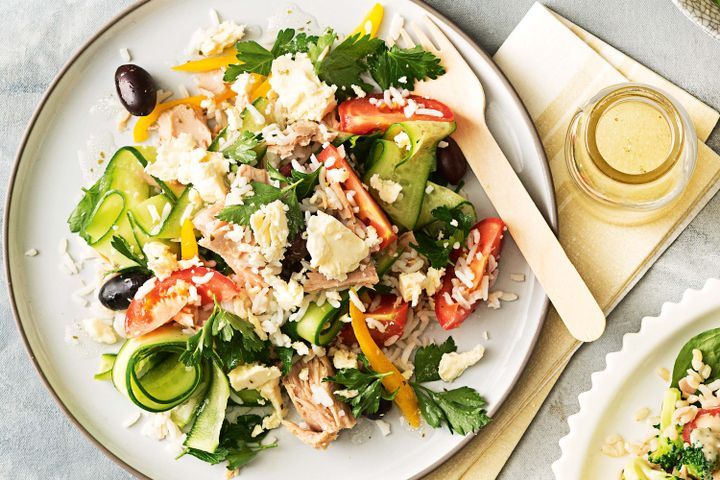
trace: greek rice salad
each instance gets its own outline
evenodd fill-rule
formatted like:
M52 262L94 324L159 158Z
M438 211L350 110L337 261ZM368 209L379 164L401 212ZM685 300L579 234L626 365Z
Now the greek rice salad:
M672 373L666 370L660 371L671 384L665 392L659 417L653 419L655 432L643 441L636 444L631 444L618 439L611 445L603 445L603 451L613 457L629 453L633 454L622 472L621 478L625 480L659 480L663 479L710 480L720 478L720 359L717 354L720 349L720 329L714 329L696 335L683 346L676 358Z
M122 147L101 164L97 178L85 188L67 224L99 258L97 299L115 320L89 319L82 323L90 339L120 347L102 356L96 380L107 381L140 410L133 422L144 416L143 433L175 441L179 456L190 455L211 464L225 463L231 477L263 451L278 445L271 431L283 427L308 446L323 450L363 417L373 420L383 435L391 433L385 414L396 407L405 426L443 428L461 436L475 433L490 421L480 392L453 382L484 356L484 345L460 352L451 336L442 342L430 340L429 331L458 329L481 303L496 308L517 296L492 291L506 229L501 218L480 218L461 190L468 164L451 136L456 127L451 105L412 94L416 82L432 81L446 72L439 58L421 47L403 42L403 18L394 16L387 40L376 37L384 9L377 4L353 33L297 28L268 29L261 38L237 21L221 21L212 10L213 24L191 36L192 55L174 68L188 83L173 94L160 88L150 72L130 61L129 51L121 52L126 61L115 73L115 88L124 112L121 126L131 128L135 146Z

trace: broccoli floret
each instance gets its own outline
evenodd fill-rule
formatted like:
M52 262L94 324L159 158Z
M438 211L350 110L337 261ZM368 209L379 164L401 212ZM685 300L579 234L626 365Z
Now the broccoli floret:
M671 472L674 468L680 464L680 460L683 449L683 445L682 438L680 434L680 428L678 428L678 434L675 440L672 440L666 437L661 434L658 438L658 445L656 449L648 454L648 461L657 465L667 472Z
M700 480L712 480L712 473L716 464L708 462L700 446L689 446L682 451L680 462L681 465L685 465L689 474Z

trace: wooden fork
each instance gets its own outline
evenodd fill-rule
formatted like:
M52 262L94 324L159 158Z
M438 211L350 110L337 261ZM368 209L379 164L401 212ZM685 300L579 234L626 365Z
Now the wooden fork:
M422 17L422 27L413 21L409 25L412 35L403 29L400 39L406 42L419 44L439 57L448 73L437 79L418 83L414 93L447 101L455 113L457 129L453 136L463 151L475 175L500 216L507 225L510 233L571 334L580 341L593 341L603 333L606 323L604 314L581 277L575 268L490 132L486 123L485 112L486 100L482 84L454 46L430 18Z

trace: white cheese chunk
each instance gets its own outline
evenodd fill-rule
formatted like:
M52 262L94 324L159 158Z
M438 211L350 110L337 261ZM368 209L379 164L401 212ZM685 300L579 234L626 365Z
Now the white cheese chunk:
M216 55L221 53L227 48L233 45L244 36L245 30L245 25L238 25L233 21L225 21L216 25L196 31L191 40L191 49L199 53L204 56Z
M404 272L399 275L398 279L399 283L398 288L405 302L411 302L412 306L416 306L422 293L423 287L426 277L422 272Z
M228 373L228 378L231 385L234 390L239 391L245 389L258 389L265 384L281 377L281 371L275 366L268 367L257 363L251 363L238 366Z
M305 53L296 53L294 59L290 53L276 58L273 62L269 79L271 89L277 96L276 104L283 112L289 122L304 120L321 121L324 116L335 108L335 86L330 86L320 80L315 72L313 63Z
M343 349L339 349L334 352L333 358L333 365L337 370L344 369L357 369L358 365L357 354L351 351Z
M301 305L304 297L304 288L296 279L290 279L287 283L278 277L272 277L271 286L273 289L273 293L279 307L284 310L291 310Z
M115 344L118 339L112 326L97 318L89 318L82 321L83 328L92 340L98 343L111 344Z
M179 269L177 255L173 253L168 245L157 241L152 241L147 243L142 247L148 261L148 267L160 281L170 276L175 271Z
M395 143L398 147L407 151L410 151L412 146L410 138L405 131L400 131L393 139Z
M376 190L382 201L392 205L399 197L403 187L398 183L388 179L383 179L377 174L373 174L370 179L370 187Z
M369 255L369 249L367 244L339 221L333 217L322 212L318 212L307 220L307 248L311 258L311 265L328 278L342 281L347 278L347 273L354 271L359 267L361 261Z
M451 382L457 378L468 368L474 365L483 357L485 349L482 345L478 345L470 351L460 353L456 352L446 353L442 355L439 366L439 374L442 380L446 382Z
M275 200L274 202L264 205L250 216L250 224L254 237L264 256L268 262L275 262L283 259L289 233L289 230L286 213L286 205L280 200Z

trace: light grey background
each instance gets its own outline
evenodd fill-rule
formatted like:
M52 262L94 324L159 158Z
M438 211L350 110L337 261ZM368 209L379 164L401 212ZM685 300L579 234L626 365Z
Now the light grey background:
M552 479L550 465L560 454L557 441L567 433L566 417L577 410L577 395L590 387L589 374L605 367L604 354L620 349L622 334L638 330L641 317L658 313L662 302L678 300L685 289L701 287L707 277L718 276L720 236L720 199L715 197L610 317L605 337L579 351L553 391L501 475L502 479ZM1 293L0 336L0 479L127 479L131 476L102 454L66 419L38 378L17 333L5 293ZM131 2L127 0L0 0L0 106L0 184L5 185L23 130L47 85L73 52L103 24ZM720 44L701 32L667 0L543 0L545 4L712 105L720 109ZM490 53L494 53L533 2L529 0L429 0L430 4L452 19ZM709 145L719 151L720 137L714 134Z

